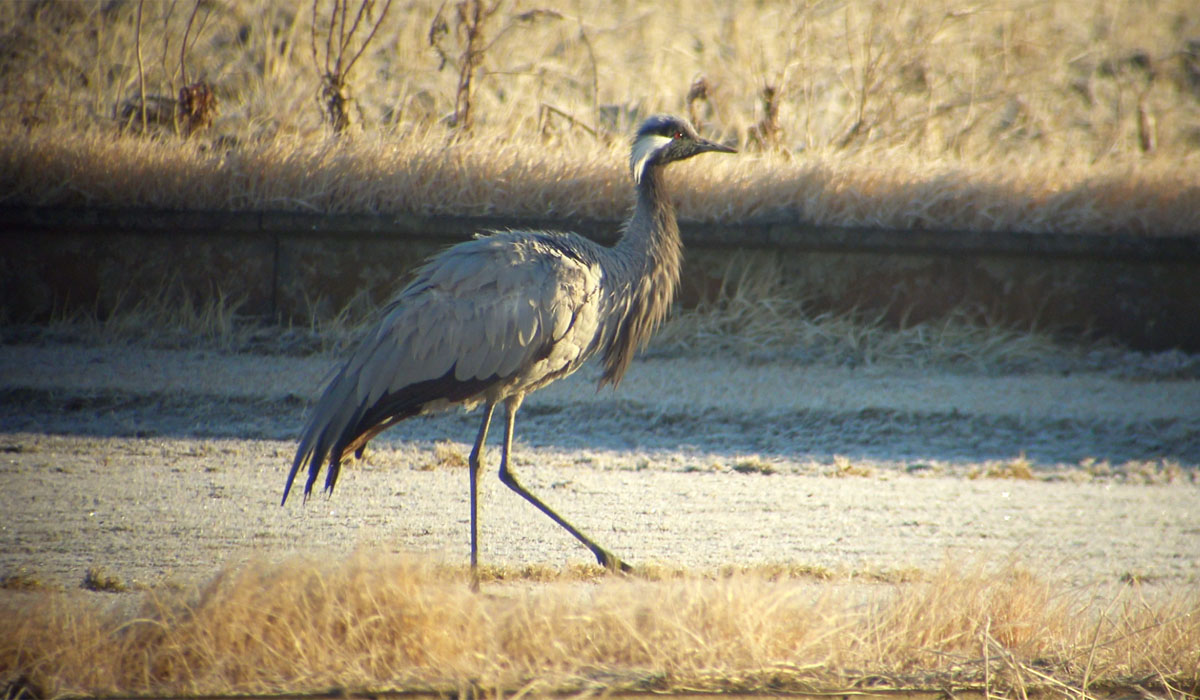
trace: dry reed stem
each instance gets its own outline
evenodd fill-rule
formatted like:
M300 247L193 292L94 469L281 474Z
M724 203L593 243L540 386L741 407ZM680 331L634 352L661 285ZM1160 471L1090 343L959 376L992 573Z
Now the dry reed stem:
M1011 562L997 567L946 565L915 582L848 588L736 573L715 579L690 573L664 580L606 577L588 584L559 579L536 585L490 584L482 595L470 593L466 572L376 552L360 552L335 563L298 556L278 563L259 561L222 571L196 590L154 589L112 605L82 594L35 593L8 600L0 624L0 669L6 678L21 674L58 693L220 693L305 692L337 687L355 690L410 689L449 692L470 687L497 692L575 692L583 690L804 691L973 688L1033 690L1153 682L1181 689L1200 683L1200 603L1193 591L1147 599L1135 585L1108 595L1052 583Z

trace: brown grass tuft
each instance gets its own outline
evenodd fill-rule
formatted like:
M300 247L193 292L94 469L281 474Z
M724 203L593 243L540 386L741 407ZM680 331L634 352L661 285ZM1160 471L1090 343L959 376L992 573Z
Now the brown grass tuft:
M856 464L846 457L839 455L834 455L833 464L831 469L827 471L827 475L835 477L852 477L869 478L875 476L875 469L868 465Z
M734 461L730 468L734 471L743 474L759 474L767 476L777 473L777 469L772 465L757 455L752 455Z
M649 580L574 573L542 583L503 584L504 575L489 576L484 594L471 594L465 570L436 567L372 551L334 562L299 557L276 563L258 562L225 570L192 592L154 589L141 594L137 605L110 605L80 593L39 594L36 604L9 604L0 619L0 668L62 693L226 693L307 692L330 688L452 691L473 687L487 691L572 692L594 690L805 691L862 688L1031 690L1147 682L1183 689L1200 681L1200 603L1193 594L1149 598L1134 584L1113 592L1072 590L1013 564L992 567L947 565L935 572L887 585L829 586L801 578L735 571L715 578L686 573Z
M44 590L50 587L39 574L24 567L21 567L13 572L0 577L0 589L11 591L25 591Z
M1037 478L1032 465L1028 458L1023 454L1009 460L988 462L981 466L972 469L968 474L968 478L972 479L989 478L999 479L1032 480Z
M122 578L110 572L104 567L97 565L91 565L86 571L81 585L85 589L97 592L122 593L128 591L129 587Z
M453 443L446 441L440 441L434 444L433 455L437 466L442 467L459 468L468 466L468 460L459 447Z

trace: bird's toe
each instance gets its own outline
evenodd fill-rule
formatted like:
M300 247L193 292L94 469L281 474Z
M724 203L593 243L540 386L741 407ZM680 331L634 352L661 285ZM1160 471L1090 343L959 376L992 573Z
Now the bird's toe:
M600 549L596 553L599 564L611 572L632 573L634 568L606 550Z

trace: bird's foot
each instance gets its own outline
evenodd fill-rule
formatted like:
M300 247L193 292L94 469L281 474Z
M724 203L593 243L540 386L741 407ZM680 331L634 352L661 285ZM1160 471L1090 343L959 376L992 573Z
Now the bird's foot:
M634 572L634 568L609 552L603 549L597 548L595 554L599 564L611 572L630 573Z

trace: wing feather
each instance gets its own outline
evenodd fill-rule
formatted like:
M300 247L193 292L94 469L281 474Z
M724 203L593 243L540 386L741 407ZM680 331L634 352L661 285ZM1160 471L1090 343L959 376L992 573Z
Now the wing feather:
M538 308L534 299L527 298L513 299L514 313L514 319L516 326L515 336L519 345L527 347L532 343L540 328L540 318L544 312ZM556 309L551 308L546 310L551 316L555 313Z
M493 349L479 337L474 343L464 344L459 348L455 365L455 376L459 381L477 378L484 378L491 375L487 370L492 368L485 368L485 363Z
M440 398L438 405L471 401L496 383L527 381L532 387L545 377L524 376L540 363L557 363L546 372L569 373L584 359L584 348L592 346L590 339L566 343L557 357L554 348L573 330L586 336L595 332L594 323L585 328L574 327L578 318L594 319L602 281L601 267L587 255L589 242L551 235L516 232L496 234L454 246L430 260L389 306L379 324L354 351L315 404L302 435L284 494L285 499L298 470L307 465L309 474L305 490L307 496L322 466L329 465L325 489L332 489L344 449L371 431L418 412Z

